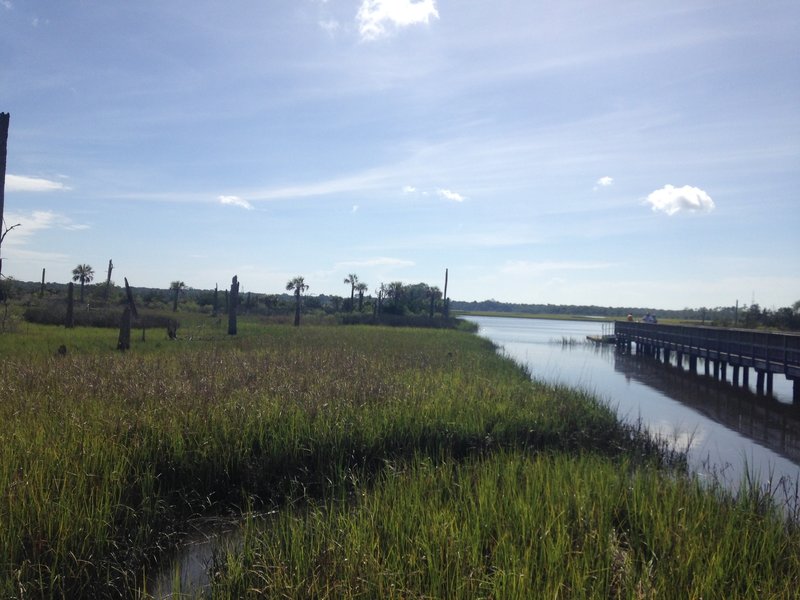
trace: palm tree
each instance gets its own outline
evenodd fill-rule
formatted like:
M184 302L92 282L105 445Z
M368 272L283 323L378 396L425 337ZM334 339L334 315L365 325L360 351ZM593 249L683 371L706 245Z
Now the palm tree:
M387 295L392 298L395 309L399 307L400 300L403 293L404 289L403 283L399 281L395 281L388 284Z
M177 308L179 296L182 291L186 288L186 284L183 281L177 280L170 283L170 288L173 292L173 312L177 312Z
M73 276L72 281L80 282L80 302L84 303L84 285L91 282L94 277L94 272L92 267L87 264L79 264L72 272Z
M295 311L294 326L299 326L300 321L301 294L310 288L304 282L304 278L301 276L297 276L287 282L286 286L286 290L294 290L295 300Z
M354 294L356 286L358 282L358 276L355 274L349 274L347 278L344 279L344 283L351 285L351 294L350 305L349 310L350 308L351 313L354 307Z
M361 282L356 284L355 288L359 293L359 312L362 312L363 306L363 300L364 294L368 288L368 284Z

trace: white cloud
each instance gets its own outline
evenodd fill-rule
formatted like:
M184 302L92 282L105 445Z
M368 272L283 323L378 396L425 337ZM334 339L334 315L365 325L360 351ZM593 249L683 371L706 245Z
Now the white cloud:
M404 27L417 24L428 23L430 19L439 17L434 0L363 0L356 16L360 34L363 40L375 40L387 34L387 26Z
M2 5L5 9L10 10L13 8L13 3L9 0L0 0L0 5Z
M415 187L410 185L407 185L403 187L403 193L412 193L416 192L416 188Z
M6 191L17 192L42 192L62 190L69 190L70 188L61 182L40 178L7 174L6 177Z
M356 213L359 209L359 205L353 205L352 208L351 212L354 213Z
M602 187L606 187L612 185L614 181L612 177L608 176L604 176L604 177L599 178L596 183L598 186Z
M456 202L462 202L466 199L464 196L454 191L447 189L442 189L437 189L437 193L440 197Z
M685 186L677 188L669 184L649 194L644 202L650 205L653 211L663 212L670 216L681 211L698 212L711 212L715 207L713 200L705 191L697 187Z
M247 210L252 210L255 208L248 201L237 196L231 195L221 195L217 197L221 204L226 205L238 206Z

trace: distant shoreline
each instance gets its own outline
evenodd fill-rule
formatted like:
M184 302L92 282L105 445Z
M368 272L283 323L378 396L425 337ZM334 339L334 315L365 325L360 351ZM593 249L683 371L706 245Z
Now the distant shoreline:
M612 322L623 319L621 316L617 318L606 316L593 316L562 314L534 313L507 312L493 311L470 311L452 310L452 314L457 317L470 316L501 317L531 319L559 320L578 321L603 322Z

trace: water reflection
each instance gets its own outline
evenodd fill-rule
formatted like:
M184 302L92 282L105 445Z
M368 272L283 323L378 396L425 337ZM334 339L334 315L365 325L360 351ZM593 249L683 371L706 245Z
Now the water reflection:
M800 407L782 402L770 396L758 395L749 390L705 376L678 370L675 364L667 365L649 358L613 352L615 370L627 378L633 379L661 392L720 424L770 449L795 463L800 464Z
M677 449L687 450L690 467L698 474L721 477L734 486L746 475L767 485L779 479L797 482L800 471L800 410L791 403L791 382L782 377L776 377L772 396L757 396L750 388L738 388L705 376L679 372L673 360L672 367L651 359L615 353L613 346L584 343L559 343L564 340L586 340L587 335L603 335L603 323L488 317L467 317L479 325L479 333L499 346L502 353L526 366L536 379L588 389L607 401L627 421L640 423Z

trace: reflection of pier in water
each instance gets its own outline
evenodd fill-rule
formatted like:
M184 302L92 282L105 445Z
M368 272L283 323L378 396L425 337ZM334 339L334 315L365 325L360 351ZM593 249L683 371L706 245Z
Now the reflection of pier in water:
M735 387L730 383L716 380L712 377L679 370L674 364L664 363L650 357L632 355L617 351L614 355L614 369L625 376L651 387L728 428L770 449L795 463L800 465L800 408L795 404L785 404L771 397L757 394L746 388Z

